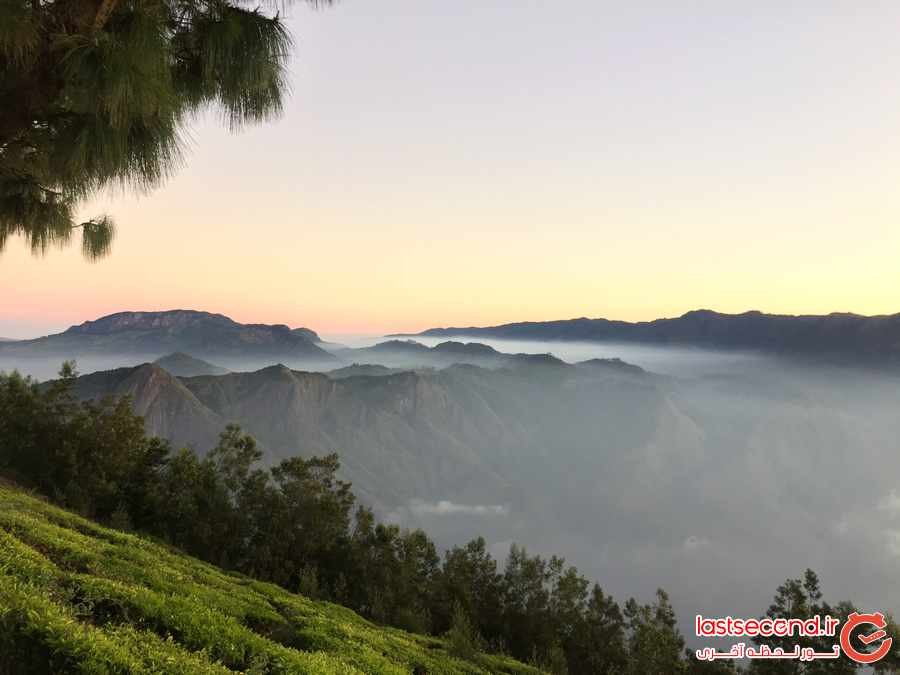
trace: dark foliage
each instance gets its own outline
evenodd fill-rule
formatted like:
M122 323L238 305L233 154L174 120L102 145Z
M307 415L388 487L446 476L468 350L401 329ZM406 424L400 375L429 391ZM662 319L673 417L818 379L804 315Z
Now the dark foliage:
M247 3L241 0L153 0L138 2L111 0L0 0L0 167L0 250L8 236L21 234L36 251L69 240L74 230L82 230L84 252L90 259L109 252L114 228L110 217L100 216L79 224L74 218L78 202L105 186L118 184L145 190L156 185L180 165L185 125L192 115L209 107L219 109L230 128L269 119L280 112L286 91L285 70L291 40L276 10L286 2Z
M64 364L60 379L43 387L17 374L0 374L0 475L37 490L62 505L110 525L144 532L216 565L275 583L308 596L342 604L373 620L416 632L447 635L453 651L462 658L475 658L479 650L503 652L554 673L669 673L734 672L730 666L700 663L688 655L666 592L658 591L655 601L645 606L631 599L622 607L560 558L543 559L514 544L501 570L481 537L445 552L442 561L427 534L377 522L369 508L357 505L349 484L338 479L338 455L308 458L292 457L267 470L258 467L261 454L252 438L233 425L224 430L217 445L202 459L188 449L173 451L165 441L145 436L142 419L133 414L128 401L78 402L71 391L76 375L72 364ZM768 615L801 617L818 613L846 614L852 607L823 604L814 573L801 580L789 580L779 589ZM842 659L815 672L846 672L853 667Z

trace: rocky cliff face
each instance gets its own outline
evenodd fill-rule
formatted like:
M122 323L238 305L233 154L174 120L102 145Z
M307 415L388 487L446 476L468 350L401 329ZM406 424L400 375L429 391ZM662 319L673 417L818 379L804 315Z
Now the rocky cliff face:
M463 502L525 504L534 474L546 478L563 454L589 457L592 464L601 461L609 465L651 437L641 424L622 424L624 414L652 420L653 428L676 419L662 408L666 395L657 385L615 370L579 369L563 365L549 378L545 363L536 368L490 370L472 366L454 366L445 370L331 378L323 374L294 371L280 364L250 373L178 378L153 365L89 375L79 379L79 393L86 397L131 395L135 411L145 416L148 431L206 451L227 422L236 422L260 441L269 461L298 454L306 456L339 452L344 473L362 499L386 512L417 499L450 499Z
M172 310L157 312L121 312L106 316L71 327L63 333L67 335L107 335L132 331L144 331L165 329L170 331L181 330L202 323L209 327L230 328L236 323L224 315L188 310Z
M144 417L147 432L170 440L179 445L188 445L202 453L214 446L219 434L227 424L226 420L199 401L179 379L157 365L145 364L136 367L97 372L78 378L77 393L81 398L100 399L107 396L115 398L130 397L134 411Z

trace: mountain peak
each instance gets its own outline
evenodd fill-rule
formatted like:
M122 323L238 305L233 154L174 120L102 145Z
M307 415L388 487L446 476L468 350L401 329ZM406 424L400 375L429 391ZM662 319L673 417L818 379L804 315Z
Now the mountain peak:
M683 314L680 318L683 319L700 319L721 317L722 316L727 316L710 309L702 309L691 310Z
M249 363L259 366L278 361L310 367L331 366L336 362L334 356L317 345L318 337L315 332L305 328L292 329L285 324L242 324L224 315L195 310L175 309L164 311L127 311L115 313L71 327L62 333L37 339L0 346L6 352L23 356L58 355L68 358L100 354L109 356L136 355L151 360L162 354L180 353L196 358L208 359L232 367L244 367Z
M446 341L435 345L432 349L436 351L451 354L461 354L473 356L498 356L499 352L494 348L482 343L474 342L465 343L457 341Z
M156 360L154 364L179 377L189 377L205 375L219 375L228 373L228 370L214 365L183 352L175 352Z
M70 327L62 334L69 335L87 334L92 335L105 335L138 330L183 330L193 326L216 327L225 329L243 326L250 328L264 329L279 333L292 334L312 342L320 341L318 333L306 327L291 328L285 324L268 324L258 323L242 324L225 315L197 310L173 309L160 311L122 311L84 322Z
M231 326L238 325L231 319L221 314L215 314L202 311L177 309L162 311L124 311L111 314L70 327L63 334L80 334L105 335L134 330L169 329L182 327L200 322L225 326Z

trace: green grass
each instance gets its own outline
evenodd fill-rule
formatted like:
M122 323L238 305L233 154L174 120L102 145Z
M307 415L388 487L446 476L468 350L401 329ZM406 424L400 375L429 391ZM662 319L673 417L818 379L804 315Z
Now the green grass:
M539 672L503 656L481 655L472 663L450 657L442 640L372 624L345 608L291 594L281 588L227 572L140 537L104 528L0 483L0 673L96 673L362 673L411 674L417 667L431 675L457 673L535 673Z

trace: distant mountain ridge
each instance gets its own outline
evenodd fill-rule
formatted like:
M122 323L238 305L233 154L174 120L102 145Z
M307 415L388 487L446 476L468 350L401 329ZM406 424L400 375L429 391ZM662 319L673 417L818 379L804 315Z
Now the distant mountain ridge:
M270 334L279 337L291 335L313 342L321 341L316 331L304 327L292 329L283 324L241 324L224 315L195 310L172 310L148 312L140 311L126 311L116 313L70 327L61 335L107 335L137 331L167 330L173 335L200 328L231 331L238 327L259 331L260 335Z
M834 313L826 315L776 315L753 311L737 314L726 314L708 310L694 310L679 317L632 323L614 320L582 318L540 322L521 322L488 327L463 327L433 328L411 336L434 337L465 336L487 338L552 341L634 342L658 345L689 346L723 349L742 349L789 355L829 356L870 361L875 360L900 364L900 314L871 317L846 313Z
M80 355L113 354L138 355L157 357L174 352L183 352L202 359L248 359L263 362L285 361L293 364L307 362L336 365L336 360L330 353L318 346L319 336L308 328L291 328L281 324L241 324L223 315L193 310L171 310L154 312L129 311L116 313L73 326L61 333L40 338L0 344L0 355L25 358L52 355L76 358Z
M217 375L228 374L228 370L181 352L175 352L154 361L154 364L161 367L173 375L180 377L191 377L205 375Z
M348 348L335 350L333 353L347 363L362 364L378 364L391 368L416 368L427 367L440 369L459 364L473 365L488 368L515 368L525 365L530 365L550 359L562 365L568 365L550 355L512 354L501 352L488 345L476 342L446 341L430 347L414 340L402 340L392 339L366 348Z

